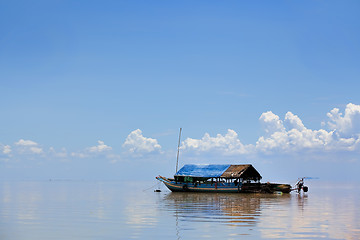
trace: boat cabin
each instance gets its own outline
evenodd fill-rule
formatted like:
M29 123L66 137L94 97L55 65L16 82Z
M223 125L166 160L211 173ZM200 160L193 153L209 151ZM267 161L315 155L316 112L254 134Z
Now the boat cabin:
M262 178L258 171L250 164L237 165L223 164L189 164L185 165L173 176L176 183L208 183L219 182L230 183L234 182L235 184L241 182L260 182L261 178Z

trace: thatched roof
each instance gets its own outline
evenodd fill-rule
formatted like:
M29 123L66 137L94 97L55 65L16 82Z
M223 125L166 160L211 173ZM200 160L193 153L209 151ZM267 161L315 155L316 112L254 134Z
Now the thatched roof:
M246 164L242 165L230 165L228 169L221 175L221 177L228 178L240 178L254 180L259 180L262 178L258 171L250 164Z

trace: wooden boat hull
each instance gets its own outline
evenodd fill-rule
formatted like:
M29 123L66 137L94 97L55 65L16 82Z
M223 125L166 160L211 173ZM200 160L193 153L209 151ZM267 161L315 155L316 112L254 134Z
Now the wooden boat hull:
M159 176L155 178L162 182L166 185L168 189L174 192L201 192L224 193L272 193L276 192L289 193L291 190L291 186L287 184L265 183L247 183L239 184L235 185L234 183L221 183L223 182L210 184L203 183L201 184L192 183L176 182L172 179L167 178Z

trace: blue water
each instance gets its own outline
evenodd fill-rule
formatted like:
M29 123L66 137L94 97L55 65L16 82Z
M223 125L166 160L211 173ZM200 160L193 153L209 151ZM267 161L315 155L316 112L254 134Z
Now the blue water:
M309 183L310 190L308 194L285 194L281 195L269 194L220 194L172 193L163 188L161 193L152 192L155 188L143 191L156 182L100 182L78 181L48 181L44 182L0 182L0 240L71 239L360 239L360 188L356 185L349 185L345 188L339 184Z

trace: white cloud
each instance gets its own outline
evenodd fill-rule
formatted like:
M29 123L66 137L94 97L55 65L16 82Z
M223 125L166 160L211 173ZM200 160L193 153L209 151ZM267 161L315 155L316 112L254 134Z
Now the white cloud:
M139 129L132 131L127 137L123 145L123 147L127 149L129 152L134 153L143 153L158 152L161 150L161 146L159 145L157 140L155 139L145 137L142 135L142 131Z
M14 146L0 144L0 153L4 154L11 158L34 159L34 155L36 155L36 159L58 159L62 161L70 160L72 158L90 158L99 157L107 159L113 163L117 162L121 160L120 156L119 156L111 152L112 148L104 143L104 141L99 140L97 145L85 148L79 151L68 153L67 148L62 148L56 151L54 147L50 147L46 150L43 149L41 145L34 141L21 139L12 145Z
M17 151L21 154L41 154L44 152L42 148L39 145L39 144L33 141L29 140L20 139L18 142L15 142L15 146L17 146Z
M285 131L285 129L282 122L279 117L270 111L266 112L261 114L263 115L260 116L260 120L263 125L264 129L267 134L271 134L275 132L281 132Z
M331 119L327 122L329 129L334 130L336 130L337 134L342 137L353 137L355 136L359 137L360 133L360 105L357 105L350 103L346 106L344 117L343 115L338 108L334 108L326 115Z
M89 152L94 153L98 153L106 151L112 150L112 147L108 146L104 144L104 141L98 140L98 144L97 146L93 146L89 148L88 149Z
M80 158L84 158L88 157L88 155L84 153L80 152L72 152L70 155L70 156Z
M101 156L102 159L106 158L107 159L112 163L116 163L116 162L120 161L120 156L113 153L112 152L112 147L109 146L104 143L104 141L98 140L98 145L90 147L88 147L81 151L69 153L71 157L80 158L94 158Z
M3 146L3 148L2 152L5 154L10 154L12 150L11 151L11 146L10 145L7 145Z
M31 147L29 148L30 152L37 154L43 153L43 149L39 147Z
M64 148L62 148L60 152L56 151L54 147L50 147L49 150L49 154L52 158L53 157L64 159L67 158L68 154L67 155L67 150Z
M306 129L302 121L298 116L293 114L294 113L288 112L287 112L285 116L284 125L285 126L287 130L296 129L299 131L302 131Z
M321 156L324 153L337 153L352 152L356 154L360 153L360 106L350 103L346 105L343 114L339 108L332 109L327 115L328 119L322 125L322 129L311 129L307 128L299 117L291 112L287 112L283 118L270 111L262 113L259 120L264 130L264 134L258 138L255 144L243 144L240 140L238 135L233 129L228 129L226 133L212 136L206 132L201 139L187 138L182 143L182 149L188 153L190 157L194 153L198 155L205 153L213 153L228 156L238 156L240 155L251 158L262 153L273 155L286 153L320 153ZM101 140L97 140L97 145L85 148L79 151L68 153L65 148L57 152L51 146L48 151L44 151L41 145L34 141L30 140L21 139L11 145L4 145L0 144L0 153L10 159L23 157L26 155L30 158L38 157L47 158L59 158L63 159L75 157L78 158L92 158L101 156L102 159L107 159L113 163L117 162L122 160L123 156L114 154L112 147L107 145ZM147 153L163 153L160 145L156 139L145 137L140 129L136 129L128 135L122 146L130 153L141 155Z
M188 138L184 141L182 145L182 149L189 150L193 150L201 152L212 151L219 151L223 153L228 155L239 154L243 154L248 153L253 146L251 145L246 145L242 144L238 138L238 134L233 130L229 129L225 135L217 134L216 137L212 137L206 132L202 139L196 139Z
M113 164L118 162L122 160L120 155L114 154L107 154L106 157L109 161L109 162Z
M258 140L256 144L256 149L261 152L266 152L266 153L282 151L280 152L289 152L298 151L304 149L314 149L331 150L333 146L333 132L328 132L322 129L318 130L305 129L301 131L295 128L288 131L281 132L277 132L273 133L270 137L266 138L262 136Z
M337 152L344 151L348 152L360 150L360 105L350 104L346 106L344 117L336 107L327 114L330 120L327 123L329 130L320 129L314 130L306 128L301 119L296 115L291 112L287 112L283 120L277 115L270 111L262 113L259 120L266 134L258 138L256 145L244 145L238 138L238 134L233 130L229 129L225 135L218 134L216 137L211 137L207 132L202 139L195 139L189 138L184 141L182 147L184 149L191 150L197 153L215 151L224 155L258 153L276 154L283 153L291 153L305 151L328 152Z
M326 115L331 119L328 123L330 131L327 131L323 129L313 130L306 128L299 117L290 112L286 113L284 121L281 121L279 117L271 112L264 113L259 119L264 127L265 132L272 133L266 137L263 136L259 138L256 144L257 151L268 153L283 151L281 152L289 152L300 151L306 149L325 151L354 151L359 145L359 139L358 126L360 123L357 119L360 115L360 105L348 104L345 111L345 116L341 117L342 113L339 113L339 109L334 108L331 112Z
M21 139L17 142L15 142L15 145L22 146L36 146L39 144L35 142L34 141Z

